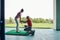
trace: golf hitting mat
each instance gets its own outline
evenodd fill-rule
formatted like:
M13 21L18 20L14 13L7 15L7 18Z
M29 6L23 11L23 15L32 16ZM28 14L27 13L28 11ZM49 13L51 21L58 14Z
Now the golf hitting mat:
M30 34L26 32L28 31L21 30L18 32L15 31L17 30L12 30L7 32L4 34L9 35L22 35L25 36Z

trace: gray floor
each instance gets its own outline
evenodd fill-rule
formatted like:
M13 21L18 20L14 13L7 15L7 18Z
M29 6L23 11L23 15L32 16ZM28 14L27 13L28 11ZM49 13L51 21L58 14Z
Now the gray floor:
M35 35L33 36L17 36L9 35L5 35L5 40L60 40L60 31L56 31L52 29L35 29ZM13 29L15 28L10 29L12 28L6 28L5 31L6 32Z

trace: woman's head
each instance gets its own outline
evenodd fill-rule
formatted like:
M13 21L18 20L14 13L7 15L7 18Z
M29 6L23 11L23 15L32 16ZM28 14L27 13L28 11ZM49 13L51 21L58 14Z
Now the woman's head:
M24 12L24 9L22 7L21 12Z

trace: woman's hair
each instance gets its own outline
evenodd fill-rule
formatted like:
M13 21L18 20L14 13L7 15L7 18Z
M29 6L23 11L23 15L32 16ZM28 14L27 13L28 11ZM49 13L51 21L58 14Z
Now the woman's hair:
M21 11L22 12L25 10L22 8Z

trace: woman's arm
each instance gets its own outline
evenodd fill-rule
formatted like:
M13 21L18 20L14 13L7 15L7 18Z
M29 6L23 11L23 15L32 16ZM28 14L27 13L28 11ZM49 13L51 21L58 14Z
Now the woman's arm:
M20 17L20 23L21 21L21 15Z

